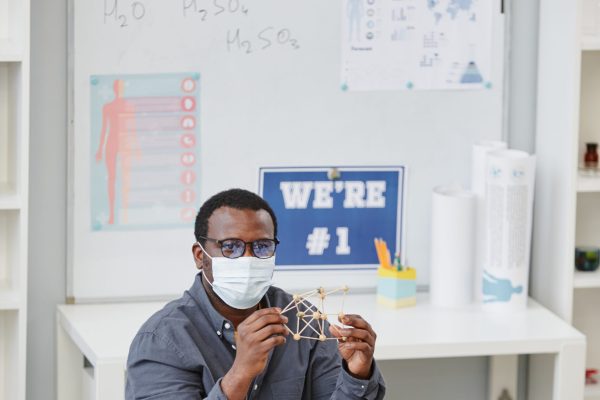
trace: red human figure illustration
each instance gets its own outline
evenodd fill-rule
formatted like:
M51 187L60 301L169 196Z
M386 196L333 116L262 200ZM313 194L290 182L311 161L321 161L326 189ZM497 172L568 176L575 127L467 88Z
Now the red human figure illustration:
M103 157L103 148L105 154L104 158L108 176L109 224L115 224L115 205L117 170L117 161L119 161L121 180L121 210L120 219L122 223L127 223L127 213L131 183L130 176L132 158L139 159L140 152L137 140L135 121L135 110L133 104L124 98L124 81L115 79L113 88L116 98L103 106L101 136L95 160L99 163Z

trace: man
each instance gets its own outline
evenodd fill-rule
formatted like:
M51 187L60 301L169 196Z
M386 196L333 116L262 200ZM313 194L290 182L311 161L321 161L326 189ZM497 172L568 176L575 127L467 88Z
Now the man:
M270 285L274 267L277 227L276 217L268 204L256 194L241 189L232 189L215 195L203 204L196 218L195 235L197 242L191 247L197 268L201 270L190 290L150 318L142 327L134 339L129 352L126 395L127 399L286 399L382 399L385 392L383 379L373 359L376 336L369 324L357 315L346 315L342 321L346 328L327 325L332 336L339 338L346 337L346 341L288 340L285 324L296 326L296 316L284 317L280 311L293 299L290 294Z

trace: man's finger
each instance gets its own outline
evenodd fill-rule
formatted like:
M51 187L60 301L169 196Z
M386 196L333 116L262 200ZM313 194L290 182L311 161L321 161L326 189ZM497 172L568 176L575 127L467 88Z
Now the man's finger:
M287 336L289 333L284 325L278 324L271 324L273 325L268 325L264 327L259 331L255 332L254 337L256 341L263 341L268 338L275 335L282 335Z
M345 336L342 332L343 328L339 326L331 324L329 327L329 330L332 335L339 340L343 338L343 341L350 340L354 340L353 338L349 338Z
M348 338L354 338L368 343L369 345L374 346L375 344L375 339L370 332L364 329L350 328L344 328L338 330L339 334Z
M331 324L330 326L329 324L329 330L332 335L337 338L341 338L343 336L340 332L340 331L342 328L336 325Z
M351 326L357 328L364 329L368 331L375 337L374 331L368 322L363 319L360 315L351 314L347 314L342 317L343 318L337 317L343 324Z
M351 350L360 351L368 355L368 356L372 356L373 352L373 347L366 342L359 342L353 341L355 342L343 342L339 344L338 345L341 351L342 350Z
M268 314L260 317L253 322L246 326L249 332L256 332L268 325L275 324L279 324L279 325L287 323L288 319L286 316L278 314Z
M266 308L258 310L253 313L245 319L244 324L248 325L252 323L259 318L265 315L274 314L280 315L281 309L277 307L269 307L271 308Z
M277 346L282 345L286 342L286 338L282 336L272 336L267 339L261 342L260 346L259 346L263 351L267 352L271 350L273 348Z

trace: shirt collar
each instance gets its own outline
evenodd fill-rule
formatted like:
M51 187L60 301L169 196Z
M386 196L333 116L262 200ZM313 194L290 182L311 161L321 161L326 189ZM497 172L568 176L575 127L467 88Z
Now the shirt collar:
M212 305L202 282L202 272L197 274L193 284L189 291L191 296L195 300L202 312L209 321L214 332L221 336L223 327L227 322L232 326L231 322L226 319L219 313L216 310Z
M233 333L233 323L224 317L214 308L202 283L202 271L196 275L193 285L189 291L191 296L199 306L202 312L208 319L214 332L215 332L220 336L224 335L225 330L230 329ZM271 307L272 301L271 303L270 294L272 288L270 288L261 300L263 307ZM226 339L229 335L225 335Z

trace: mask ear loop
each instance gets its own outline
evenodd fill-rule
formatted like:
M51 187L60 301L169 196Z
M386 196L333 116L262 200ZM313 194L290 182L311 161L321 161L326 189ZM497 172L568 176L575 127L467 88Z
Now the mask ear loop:
M197 241L196 244L198 244L201 249L206 256L211 260L213 259L213 257L209 255L200 242Z
M204 271L204 267L200 269L202 276L203 274L204 280L212 287L210 288L214 288L212 282L209 281ZM200 242L197 241L196 243L197 243L203 252L205 256L206 256L211 260L213 259L206 251Z

